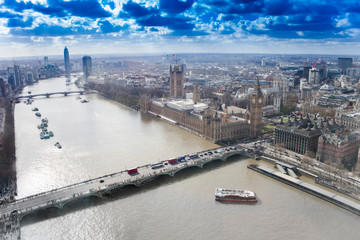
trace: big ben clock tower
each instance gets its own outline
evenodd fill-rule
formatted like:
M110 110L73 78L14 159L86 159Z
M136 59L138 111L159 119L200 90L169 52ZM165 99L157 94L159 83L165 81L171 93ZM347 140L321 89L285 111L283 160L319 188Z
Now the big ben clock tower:
M257 78L257 84L255 87L253 92L250 97L250 137L256 137L261 134L262 122L262 113L263 99L263 95L260 88L259 80Z

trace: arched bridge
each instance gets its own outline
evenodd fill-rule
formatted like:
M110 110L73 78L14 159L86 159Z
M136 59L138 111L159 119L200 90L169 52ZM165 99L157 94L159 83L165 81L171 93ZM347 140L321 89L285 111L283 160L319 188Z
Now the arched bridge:
M61 208L67 203L74 200L93 195L100 197L105 194L127 185L133 185L138 186L142 183L153 179L161 175L166 175L173 176L177 172L184 169L195 166L201 168L207 163L217 160L225 161L228 158L234 155L246 155L247 149L238 145L236 146L224 147L205 151L183 156L169 160L165 160L154 164L149 164L132 169L119 172L103 176L53 190L26 197L0 206L0 225L5 226L12 219L17 219L18 223L26 215L39 210L52 207Z
M70 94L79 94L81 95L86 94L95 93L95 91L88 91L80 90L78 91L71 91L55 92L49 93L33 94L17 96L16 99L25 99L25 98L29 99L37 97L39 97L43 96L48 98L49 97L53 95L61 95L66 96Z

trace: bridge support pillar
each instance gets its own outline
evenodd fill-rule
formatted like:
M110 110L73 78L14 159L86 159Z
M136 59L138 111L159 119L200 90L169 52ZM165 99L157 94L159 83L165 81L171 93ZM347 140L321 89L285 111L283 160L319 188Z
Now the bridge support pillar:
M69 94L66 92L65 91L64 96L67 96Z
M47 93L46 96L48 99L50 95Z
M139 180L138 179L135 183L135 186L138 187L141 185L141 181Z

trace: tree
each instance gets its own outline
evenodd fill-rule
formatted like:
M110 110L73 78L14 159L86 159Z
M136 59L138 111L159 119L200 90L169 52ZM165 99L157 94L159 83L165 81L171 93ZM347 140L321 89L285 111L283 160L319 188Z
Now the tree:
M215 88L209 87L205 87L202 91L202 98L212 98L213 96L213 92L217 91L216 90Z

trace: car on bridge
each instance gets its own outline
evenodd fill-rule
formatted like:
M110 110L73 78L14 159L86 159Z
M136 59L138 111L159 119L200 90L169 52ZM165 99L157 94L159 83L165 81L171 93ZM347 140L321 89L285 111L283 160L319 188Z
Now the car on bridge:
M172 165L178 164L178 163L177 159L170 159L172 160L168 160L168 163Z
M177 162L181 163L182 162L187 162L185 158L185 156L184 156L177 158Z
M165 166L161 163L156 163L158 164L152 164L151 167L153 169L157 169L162 168Z
M139 174L138 169L136 168L132 169L131 169L127 171L130 176L131 174L131 176Z

